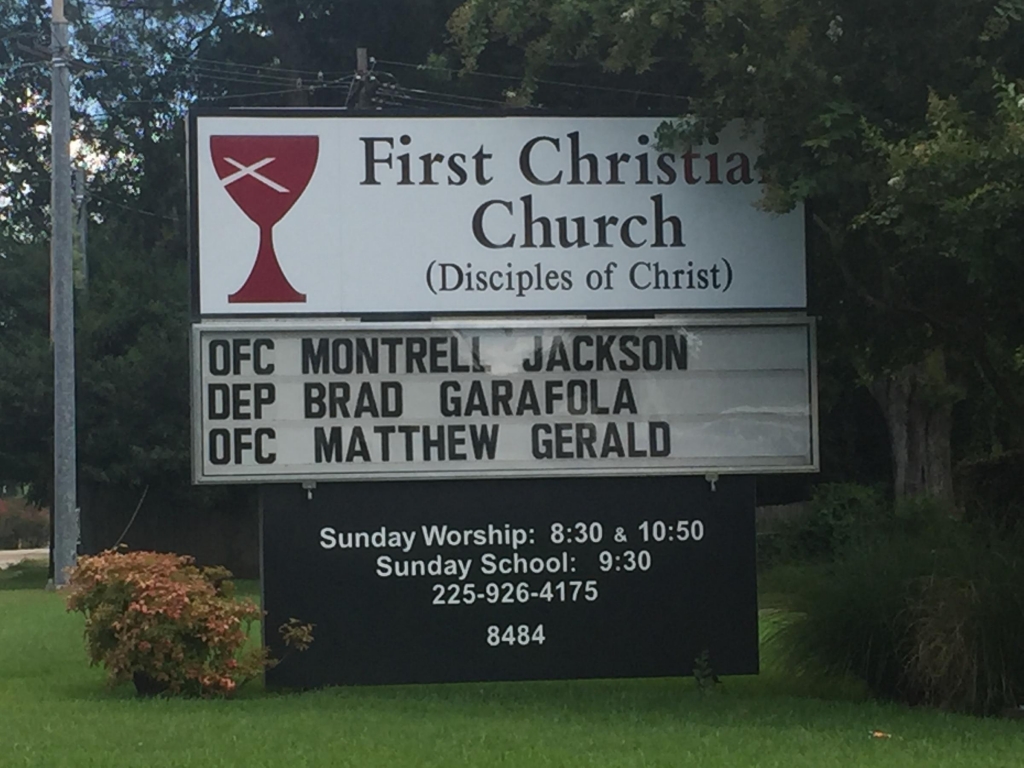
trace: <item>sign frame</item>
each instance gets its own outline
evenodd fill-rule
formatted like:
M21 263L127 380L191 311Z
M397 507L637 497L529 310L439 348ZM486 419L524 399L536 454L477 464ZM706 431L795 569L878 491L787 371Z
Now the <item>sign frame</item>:
M186 120L187 192L188 200L188 253L190 280L190 314L193 321L239 319L267 319L286 316L292 318L362 318L374 321L401 320L421 320L441 315L453 317L487 317L492 316L543 317L558 314L600 314L604 316L648 316L653 313L690 313L807 312L809 304L806 247L806 211L801 204L792 214L801 216L801 254L804 299L801 303L760 306L756 304L716 307L681 307L668 302L665 306L643 305L616 308L575 306L565 309L556 307L518 309L481 307L476 309L388 310L360 310L264 312L203 312L201 307L199 237L200 228L198 123L201 118L274 118L396 119L422 119L573 118L579 119L628 118L668 121L678 117L670 114L656 115L609 111L593 112L540 111L520 108L484 110L470 114L441 110L411 113L398 109L385 109L363 112L343 108L257 107L191 107Z
M691 675L694 657L708 650L716 675L746 675L759 673L754 515L756 478L749 476L722 477L716 487L697 477L495 479L492 483L442 482L328 484L308 494L297 485L265 485L260 488L260 535L261 601L268 614L263 626L263 642L282 663L266 673L267 688L548 680L644 678ZM480 572L478 556L488 552L508 556L513 551L506 545L412 546L407 554L389 549L326 550L317 545L316 530L325 523L349 530L384 527L394 530L438 523L459 529L506 525L533 530L539 518L535 539L515 550L527 558L563 553L574 561L571 574ZM452 576L431 575L385 580L367 566L378 555L473 557L471 579L480 599L452 603L428 602L432 582L467 583ZM698 544L668 537L661 543L613 537L615 523L634 533L642 520L676 520L680 515L705 521L708 536ZM512 582L553 583L563 578L594 584L594 598L539 600L537 591L507 599L488 599L486 590ZM542 623L547 639L542 644L485 646L483 633L491 621L501 626ZM317 624L317 640L307 653L290 654L274 628L294 616ZM599 543L553 544L550 525L557 522L604 523L605 534ZM600 567L588 558L635 548L648 550L651 568ZM644 495L644 509L635 506L638 495Z
M815 317L797 313L779 314L658 315L641 319L588 319L578 316L550 316L512 319L508 318L439 319L407 322L362 322L355 320L282 318L255 320L208 320L192 325L190 336L191 382L190 391L192 482L196 485L314 483L373 481L380 482L415 480L480 480L504 478L555 478L597 476L615 476L789 474L814 473L820 469L816 336ZM808 349L808 390L811 461L807 464L780 465L770 464L638 468L632 467L559 468L554 466L543 471L466 469L461 471L412 470L396 474L350 472L343 474L290 472L207 476L203 471L204 448L201 337L205 333L265 333L282 332L395 331L403 332L461 330L498 330L620 328L662 327L669 324L695 328L710 327L781 327L806 326Z

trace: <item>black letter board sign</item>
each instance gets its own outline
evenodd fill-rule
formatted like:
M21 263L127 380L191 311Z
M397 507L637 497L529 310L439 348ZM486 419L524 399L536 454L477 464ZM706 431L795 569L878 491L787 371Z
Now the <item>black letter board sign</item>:
M706 650L717 674L750 674L758 671L753 477L721 477L714 488L701 477L659 477L493 480L486 482L412 481L401 483L358 482L318 485L310 499L299 485L267 485L262 490L262 557L265 640L276 658L286 654L276 629L292 617L315 624L313 647L303 653L292 653L266 674L269 686L307 687L337 684L376 684L690 675L696 657Z

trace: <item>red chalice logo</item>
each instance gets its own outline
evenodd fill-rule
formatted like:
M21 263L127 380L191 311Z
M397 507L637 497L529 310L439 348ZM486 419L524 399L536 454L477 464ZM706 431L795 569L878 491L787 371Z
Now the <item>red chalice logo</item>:
M228 297L229 303L304 303L307 296L296 291L282 271L273 244L272 229L288 212L303 193L311 178L318 159L319 141L317 136L211 136L210 147L215 170L225 189L245 214L259 227L260 239L256 260L247 279L240 289Z

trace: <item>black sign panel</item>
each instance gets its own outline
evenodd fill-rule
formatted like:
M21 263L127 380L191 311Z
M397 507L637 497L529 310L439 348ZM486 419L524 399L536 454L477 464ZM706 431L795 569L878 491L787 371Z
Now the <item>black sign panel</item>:
M758 669L753 477L722 477L715 486L698 477L632 477L622 478L330 484L317 486L310 499L299 485L263 487L262 531L265 638L276 658L286 654L276 629L292 617L315 624L313 647L303 653L292 653L267 674L267 685L305 687L326 685L690 675L697 656L707 649L716 674L754 674Z

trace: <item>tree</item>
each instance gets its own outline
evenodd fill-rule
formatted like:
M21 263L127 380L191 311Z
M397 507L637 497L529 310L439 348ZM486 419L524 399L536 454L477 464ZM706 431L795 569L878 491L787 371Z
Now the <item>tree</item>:
M1015 421L1024 304L1009 290L1019 270L1017 187L1020 116L1009 106L1017 91L1007 81L1024 74L1024 50L1019 45L1023 0L917 0L896 4L874 0L840 0L827 4L802 0L646 0L594 2L467 0L453 16L449 25L467 70L497 41L524 51L524 87L530 91L553 62L569 57L616 71L652 72L675 68L690 86L687 115L662 131L664 143L696 142L737 118L764 131L764 152L759 165L767 181L764 205L783 211L804 200L811 225L808 240L812 310L820 311L824 358L843 359L877 399L889 427L896 495L926 493L948 500L952 494L951 430L953 406L972 388L987 387L1002 405L1004 423Z
M154 0L105 3L69 0L74 148L88 169L90 290L77 296L77 397L80 497L83 508L83 538L93 550L113 545L146 487L153 488L127 540L141 534L150 545L195 552L212 560L238 559L238 568L251 573L255 563L254 524L255 508L245 489L194 489L190 485L187 229L185 116L190 105L343 106L352 98L356 45L366 45L373 55L398 62L420 62L443 44L444 24L459 0L354 0L310 3L293 0ZM48 498L52 474L52 355L48 339L49 151L49 6L42 0L0 0L0 166L6 170L0 181L0 483L29 484L36 499ZM430 75L406 67L401 83L426 84ZM420 94L408 103L425 106L439 94ZM378 66L382 81L400 82Z

